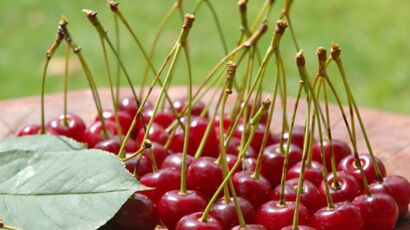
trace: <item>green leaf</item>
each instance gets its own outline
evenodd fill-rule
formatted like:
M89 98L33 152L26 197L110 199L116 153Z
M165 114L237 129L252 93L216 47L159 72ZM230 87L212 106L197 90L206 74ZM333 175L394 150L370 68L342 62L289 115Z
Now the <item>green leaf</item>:
M118 157L110 153L97 150L62 150L68 146L72 147L73 142L64 147L64 142L58 142L54 140L52 144L47 142L53 137L38 137L31 138L37 141L41 139L48 143L36 143L23 139L24 146L17 140L10 140L0 144L0 216L7 225L29 230L46 229L76 229L87 230L96 229L110 219L119 209L126 200L136 191L146 189L125 169L124 165ZM52 150L50 146L54 147L58 150ZM8 146L11 142L15 146Z
M0 153L7 150L16 149L21 150L44 151L51 151L56 152L60 151L75 150L86 149L85 144L77 142L74 140L66 137L53 135L33 135L31 136L25 136L17 138L13 138L5 140L0 142Z

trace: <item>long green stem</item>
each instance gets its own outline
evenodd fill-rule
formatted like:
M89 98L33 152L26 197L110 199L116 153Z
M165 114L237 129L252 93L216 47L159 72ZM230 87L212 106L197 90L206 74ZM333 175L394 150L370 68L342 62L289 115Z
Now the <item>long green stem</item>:
M66 44L67 48L66 46L65 64L64 75L64 104L63 111L64 121L63 119L64 124L67 128L68 124L69 126L67 116L68 112L67 105L68 84L69 66L69 60L70 56L71 48L69 44Z

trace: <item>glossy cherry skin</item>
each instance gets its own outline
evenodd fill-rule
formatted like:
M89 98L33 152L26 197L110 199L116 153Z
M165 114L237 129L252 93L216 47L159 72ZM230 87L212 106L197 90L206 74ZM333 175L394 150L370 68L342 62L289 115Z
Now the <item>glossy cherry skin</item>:
M196 191L188 190L186 194L181 194L179 190L172 190L167 192L158 200L157 204L156 209L158 216L162 221L166 227L170 229L174 229L178 221L183 217L190 214L197 212L204 211L207 204L207 201L205 197Z
M130 127L133 119L127 112L121 111L117 111L118 118L122 133L125 135ZM115 123L116 122L115 118L115 114L113 110L104 110L103 112L103 116L105 120L109 120ZM96 115L95 121L99 121L99 117L97 116Z
M352 175L342 172L337 172L337 177L339 185L339 188L335 188L333 185L333 175L329 173L327 182L329 185L330 192L332 199L334 203L346 201L352 201L361 191L361 190L360 186L356 180ZM322 202L326 203L325 186L323 181L319 188L320 193L322 201Z
M140 178L140 183L148 187L153 188L153 190L148 190L138 192L145 195L155 203L166 193L166 192L180 188L180 181L181 183L180 175L180 171L173 168L164 168L157 171L158 172L149 173L145 175Z
M191 115L194 116L200 116L206 106L203 102L199 101L198 103L192 105L191 111ZM186 108L187 104L187 99L185 98L178 98L173 101L173 105L177 112L180 113L181 113L185 106ZM204 116L207 117L207 116L208 115Z
M86 128L86 126L83 120L78 116L74 114L67 114L67 126L64 122L64 114L62 114L50 120L46 125L46 131L51 134L64 136L69 137L77 141L81 141L82 139L83 134Z
M343 171L354 176L358 182L361 187L363 187L363 181L362 176L359 169L358 168L355 163L354 157L353 155L349 155L341 160L339 163L338 167L338 171ZM366 176L367 181L369 184L377 181L377 178L374 166L372 162L371 157L369 154L360 154L359 157L363 170ZM382 175L384 178L386 175L386 170L384 165L380 159L376 158L376 161L378 165Z
M319 187L323 180L323 175L322 171L323 169L322 165L318 162L314 161L312 161L310 166L306 166L305 169L304 179L309 181L313 183L315 185ZM287 173L286 178L289 179L295 178L299 178L302 166L302 162L300 160L299 162L290 168Z
M137 156L125 162L126 169L131 173L135 174L136 178L138 178L138 179L147 174L152 172L152 165L150 159L143 155L141 157ZM126 154L127 157L131 156L129 155L131 154Z
M258 159L252 158L245 158L247 159L243 159L242 164L242 171L247 171L254 172L256 168L257 160Z
M350 147L344 142L337 140L332 140L333 147L335 158L336 167L342 159L352 154ZM324 143L324 149L326 162L326 166L329 172L331 169L331 147L329 141L325 140L324 139L323 145ZM321 151L320 141L316 141L313 146L313 150L312 159L318 162L322 162L321 155Z
M209 215L208 216L206 220L207 221L200 221L201 218L203 214L203 212L198 212L185 216L180 220L178 222L176 226L175 230L224 230L224 229L220 222L215 218Z
M174 168L180 171L182 163L183 155L182 153L175 153L167 156L164 160L161 165L161 168ZM193 156L189 155L187 155L186 163L188 169L189 165L196 159Z
M239 226L239 225L232 228L230 229L233 230L267 230L263 225L255 224L247 224L246 228L241 228L241 226Z
M168 133L167 133L163 127L155 123L154 123L149 131L148 135L148 139L152 142L156 142L163 145L166 144L167 141L169 137ZM136 139L137 143L138 143L142 144L145 133L145 131L144 129L140 129L139 131Z
M31 135L35 135L40 134L41 128L42 127L38 124L33 124L26 126L21 130L20 131L17 135L18 137Z
M292 136L291 143L297 146L301 149L303 149L304 140L305 134L305 127L296 125L295 127L294 125L293 131L291 135ZM287 131L283 136L284 143L287 143L289 137L289 133Z
M238 155L241 145L241 141L240 139L236 137L232 137L231 140L226 147L226 153L234 155ZM249 146L245 153L245 157L248 158L250 157L257 158L257 154L251 146Z
M320 197L320 193L317 187L312 183L308 181L304 181L302 189L301 199L300 201L308 210L310 214L312 214L322 207L324 207L326 203L322 203L322 199ZM296 201L298 182L299 178L296 178L285 181L285 201ZM280 196L280 184L273 190L272 200L279 200Z
M257 179L253 177L253 172L247 171L242 171L234 174L232 178L233 183L238 196L242 197L246 199L251 202L255 209L260 208L258 207L268 200L272 193L272 189L270 184L262 175Z
M280 149L280 144L274 144L266 147L263 153L261 165L261 169L260 173L271 183L272 187L276 187L280 183L282 175L282 170L284 163L285 155ZM301 160L302 156L302 150L295 145L291 144L290 147L289 152L288 165L288 169L294 165ZM286 144L284 144L284 149L286 149Z
M102 124L100 121L96 121L98 122L95 122L89 127L84 131L82 139L83 142L87 143L89 148L94 148L95 145L99 142L100 142L107 139L103 136L103 129ZM108 133L111 137L117 135L117 128L115 123L109 120L105 121L105 125Z
M96 149L98 149L110 152L116 154L118 154L119 150L120 150L121 144L119 141L119 140L118 136L114 136L106 140L103 140L97 143L94 147ZM130 138L129 138L125 147L125 152L132 153L138 150L138 148L136 142Z
M287 202L283 205L280 204L279 201L269 201L261 206L258 210L256 216L256 223L264 226L268 230L279 230L282 228L292 224L293 220L294 213L295 207L295 202ZM299 209L299 224L309 224L309 212L306 207L302 204L300 204Z
M330 209L326 207L318 210L311 218L311 226L319 230L347 230L345 229L354 230L364 230L364 223L359 209L354 205L350 202L342 202L340 203L335 203L335 209Z
M169 154L168 150L165 149L163 145L153 142L151 148L152 151L158 168L161 166L164 161L169 155ZM149 159L151 163L151 157L149 151L150 150L144 150L143 153L143 155Z
M127 112L132 118L136 115L136 114L138 110L138 107L136 102L133 97L123 97L118 104L120 112L121 111ZM143 111L152 109L153 107L153 106L148 100L144 106L144 107Z
M207 119L199 117L192 117L190 125L190 128L188 144L188 154L193 155L195 154L201 142L209 122ZM211 129L211 131L206 141L205 146L203 150L202 156L209 156L217 158L219 154L219 141L216 134L215 129ZM171 141L170 150L174 152L182 152L184 144L185 132L179 126L174 136Z
M232 119L231 120L228 116L224 116L226 117L223 117L223 121L224 133L228 132L233 122ZM219 129L220 121L220 117L216 117L214 121L214 125L216 130L217 130L218 138L219 136Z
M175 117L172 112L168 111L157 111L157 112L154 118L154 123L159 125L165 129L166 128L170 125L172 124L175 119ZM144 116L144 120L145 120L147 124L151 118L153 113L153 109L147 111L145 111L143 115Z
M372 193L385 193L391 196L395 200L399 210L399 216L405 216L408 211L408 207L410 202L410 184L408 180L403 177L395 175L391 175L393 176L388 176L384 178L383 182L376 182L369 185L369 187Z
M251 142L251 147L257 152L259 152L260 149L263 141L263 139L265 132L266 126L263 124L259 123L256 130L255 134ZM273 133L269 133L269 134L266 145L267 146L275 144L279 142L279 138L275 135ZM242 123L238 125L234 133L234 136L238 138L241 138L243 131L244 127ZM248 132L250 131L248 128Z
M210 212L210 214L218 220L224 227L224 229L230 229L235 226L239 224L235 204L232 197L228 203L223 196L214 204ZM243 216L246 223L254 223L255 217L255 211L251 203L247 200L240 197L236 197L238 202Z
M377 194L367 195L368 194L358 196L351 202L358 207L361 213L364 223L365 229L372 230L389 230L394 229L394 227L398 218L398 208L394 199L390 196L386 194L382 193L375 193Z
M141 194L136 193L131 196L121 208L115 215L111 221L111 225L114 229L127 230L141 230L154 229L159 222L156 216L155 212L154 205L150 199L145 196Z
M187 170L186 177L186 181L188 189L195 190L200 192L208 198L212 197L222 182L223 180L223 176L222 167L217 163L215 158L207 157L200 157L191 163Z
M316 229L310 226L304 225L298 225L298 230L316 230ZM285 227L280 230L293 230L293 226L291 225L286 227Z

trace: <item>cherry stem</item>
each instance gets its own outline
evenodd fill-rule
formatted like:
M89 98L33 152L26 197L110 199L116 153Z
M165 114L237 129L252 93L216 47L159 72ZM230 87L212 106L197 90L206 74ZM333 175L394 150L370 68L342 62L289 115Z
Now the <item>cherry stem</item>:
M297 42L296 36L294 31L293 28L291 21L290 14L289 16L291 5L292 7L293 0L286 0L285 3L284 8L283 6L282 12L280 16L280 19L283 19L285 16L288 22L291 34L292 39L295 46L297 53L300 49L299 46Z
M259 11L257 15L254 19L251 26L251 29L252 31L261 20L263 14L265 14L265 16L263 20L268 20L270 13L271 15L273 5L275 1L276 0L266 0L264 4Z
M68 85L69 66L69 60L71 49L70 45L66 43L65 65L64 74L64 100L63 111L64 121L63 119L64 124L67 128L68 124L69 126L67 116L68 112L67 111L67 103Z
M119 57L120 55L121 57L121 47L120 30L119 26L118 17L117 15L114 15L115 36L116 45L116 49ZM115 101L119 102L120 94L121 74L121 67L119 61L117 61L116 70L116 82ZM141 96L140 98L142 98ZM118 104L117 105L118 107Z
M152 147L152 143L149 139L145 139L143 145L144 143L144 149L148 150L148 151L151 161L153 172L157 172L158 171L158 167ZM142 154L139 155L142 156Z
M216 11L214 7L211 2L212 1L207 0L201 0L205 2L210 10L210 11L215 22L220 39L224 50L224 53L225 55L228 54L228 48L225 35L224 35L222 27Z

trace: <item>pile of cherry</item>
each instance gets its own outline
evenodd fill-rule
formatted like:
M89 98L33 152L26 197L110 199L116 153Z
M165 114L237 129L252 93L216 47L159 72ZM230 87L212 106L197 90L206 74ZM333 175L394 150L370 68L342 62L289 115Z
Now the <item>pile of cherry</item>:
M370 155L361 153L360 158L370 194L366 193L360 170L356 165L351 149L346 143L336 140L324 142L326 165L322 165L320 146L317 140L313 145L311 158L307 160L305 167L304 180L299 204L295 202L302 165L302 152L305 128L297 125L291 134L287 133L282 136L270 133L266 147L260 151L267 121L266 116L262 117L249 147L246 151L246 156L231 178L234 189L224 189L210 209L205 209L224 179L224 172L221 164L219 143L219 117L211 122L208 115L202 115L206 105L199 101L192 109L185 180L188 190L184 193L180 193L182 155L184 143L184 131L178 127L169 142L170 133L165 130L176 120L173 113L166 109L157 113L148 136L150 146L154 157L146 150L139 156L125 162L126 168L138 178L142 184L153 189L136 193L128 200L114 217L101 229L153 229L158 225L171 229L244 229L239 226L241 218L247 225L246 229L292 229L295 208L298 208L298 229L393 229L398 219L407 213L410 200L410 183L402 176L386 176L386 170L381 160L376 160L383 178L378 178ZM103 114L110 138L105 138L102 132L102 126L98 117L88 128L79 116L68 114L66 122L63 115L50 120L46 125L46 132L50 134L63 135L88 144L89 148L101 149L117 154L121 147L113 111L106 110ZM138 107L132 98L123 98L119 104L118 116L122 133L126 134L137 111ZM240 123L226 148L226 159L230 170L237 160L241 145L241 137L243 127ZM136 152L140 147L145 134L144 122L140 118L125 147L127 155ZM281 147L290 135L292 136L283 195L280 186L285 155ZM213 126L200 156L194 156L200 144L208 123L212 122ZM18 136L37 134L41 128L37 124L24 128ZM154 106L148 102L143 109L143 117L146 123L150 120ZM186 99L174 100L174 107L179 113L185 107ZM333 174L330 157L332 145L338 173ZM329 208L324 183L328 183L333 204ZM226 116L223 121L225 133L233 122ZM329 171L329 177L323 181L323 169ZM259 152L261 152L260 167L256 167ZM238 218L238 206L243 216ZM337 174L337 185L332 176ZM205 210L207 214L204 221L202 218Z

